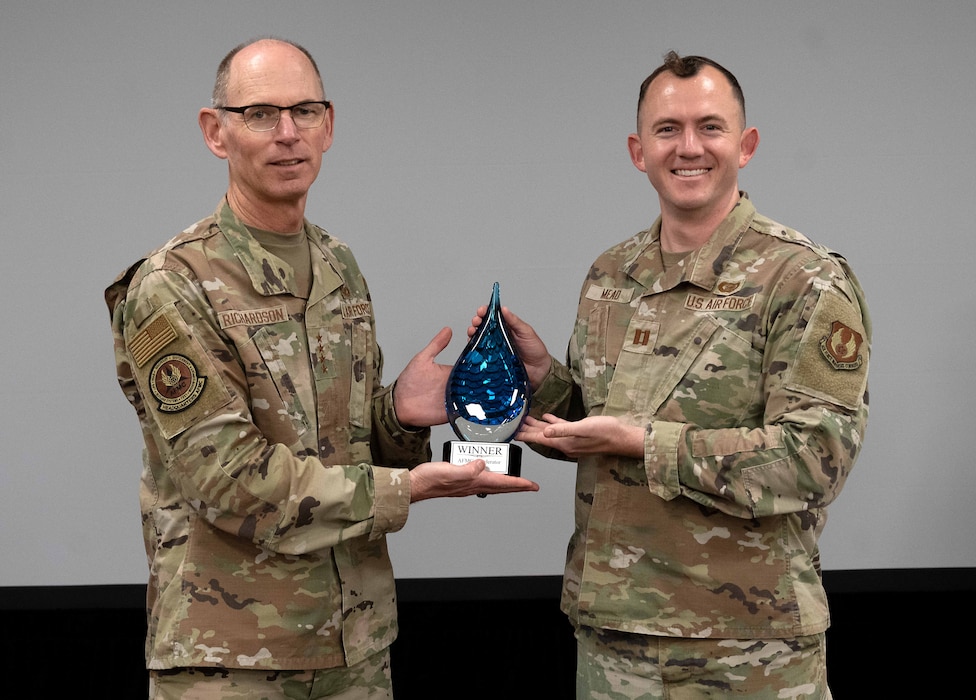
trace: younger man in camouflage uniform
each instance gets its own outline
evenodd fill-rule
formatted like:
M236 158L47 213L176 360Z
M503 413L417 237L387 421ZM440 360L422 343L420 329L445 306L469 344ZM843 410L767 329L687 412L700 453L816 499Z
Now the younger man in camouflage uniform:
M447 422L443 398L450 367L433 362L451 339L446 327L410 362L393 387L381 387L382 356L376 342L370 292L349 248L303 218L306 196L332 139L332 113L315 63L304 49L288 42L264 39L232 50L218 70L213 107L200 110L200 126L210 151L228 161L229 187L216 211L125 271L105 293L112 319L120 387L137 412L145 443L141 499L144 537L150 569L146 652L152 698L274 698L297 697L392 698L388 650L397 633L394 578L384 536L404 526L411 502L428 498L538 489L533 482L486 471L480 459L462 467L430 462L429 425Z
M641 87L637 132L628 138L632 160L657 190L662 214L653 226L605 252L592 266L581 291L575 332L568 349L568 367L552 360L535 332L511 312L506 315L534 388L532 416L518 437L542 452L578 460L574 532L569 545L561 606L578 629L578 698L829 697L824 662L824 632L830 623L816 545L826 519L826 507L838 495L860 450L868 412L867 383L870 325L861 290L845 259L760 214L738 187L738 170L750 160L760 140L755 128L746 128L744 102L736 79L718 64L700 57L679 58L673 51Z

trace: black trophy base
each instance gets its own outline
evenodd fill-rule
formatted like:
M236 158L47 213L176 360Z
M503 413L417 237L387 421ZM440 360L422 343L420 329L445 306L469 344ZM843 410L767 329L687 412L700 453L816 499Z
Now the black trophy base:
M491 442L455 441L444 442L443 451L443 460L458 466L465 464L476 459L482 459L486 462L487 470L512 476L520 476L522 451L521 446L505 442L499 443Z

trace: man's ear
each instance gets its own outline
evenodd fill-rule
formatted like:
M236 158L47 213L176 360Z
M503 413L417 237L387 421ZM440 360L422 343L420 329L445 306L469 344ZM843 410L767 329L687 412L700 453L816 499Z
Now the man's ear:
M220 118L215 109L211 108L202 108L199 113L198 118L198 122L206 144L209 150L220 159L227 159L227 153L223 143L222 135L222 124Z
M740 141L740 147L739 168L743 168L751 159L755 154L759 144L760 139L758 130L754 127L749 127L743 131Z
M322 151L324 154L332 144L333 140L335 114L334 109L334 105L330 104L326 114L325 121L322 128L326 129L326 135L323 146Z
M644 156L642 146L638 134L633 133L628 136L627 146L630 156L633 163L638 170L646 173L646 168L644 160Z

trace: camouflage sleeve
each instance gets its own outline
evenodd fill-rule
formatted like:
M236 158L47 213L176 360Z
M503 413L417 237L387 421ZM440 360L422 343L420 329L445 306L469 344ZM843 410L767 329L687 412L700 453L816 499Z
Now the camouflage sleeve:
M772 297L772 310L763 358L761 391L765 407L760 424L736 427L700 426L691 423L653 420L645 438L645 463L650 489L665 500L683 496L735 516L748 518L803 511L830 503L839 493L860 450L868 413L867 379L871 326L860 288L847 267L819 257L780 282ZM737 425L730 409L728 425Z
M431 459L430 438L430 429L408 430L399 423L395 413L393 401L393 384L378 391L374 398L372 407L373 415L373 432L371 437L373 461L384 466L373 466L375 495L374 500L374 523L369 537L376 538L386 533L397 531L404 526L410 501L410 479L405 477L403 469L390 467L404 467L408 469Z
M430 436L431 432L429 428L417 429L407 429L399 423L394 409L393 394L394 383L382 388L375 394L372 407L373 415L373 432L371 440L374 463L389 467L404 467L411 468L431 459Z
M568 366L559 362L555 358L551 358L550 370L543 382L533 393L530 404L530 415L536 418L548 413L572 420L577 420L585 416L581 395L580 385L575 382ZM527 443L530 449L548 458L569 461L575 461L558 450L533 443Z
M389 532L403 526L409 504L409 489L396 490L397 470L383 469L379 484L374 483L374 468L366 463L326 466L297 440L292 444L270 442L255 424L251 411L247 370L221 334L213 310L197 283L177 271L157 267L138 279L113 314L117 340L125 349L119 376L131 372L132 384L139 391L131 396L153 449L184 497L212 526L277 552L293 554L329 547L352 537L377 535L378 523L374 523L374 504L379 496L387 500L379 517ZM165 388L168 366L162 361L139 364L146 343L156 343L144 332L153 325L166 336L166 356L191 378L190 389L181 390L185 405L172 408L151 398Z

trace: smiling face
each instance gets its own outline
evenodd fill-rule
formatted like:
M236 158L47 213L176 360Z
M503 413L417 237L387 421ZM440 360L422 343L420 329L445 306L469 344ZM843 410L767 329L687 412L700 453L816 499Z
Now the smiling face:
M283 112L276 127L270 131L256 132L249 130L240 114L208 108L201 110L199 120L207 145L214 154L228 161L229 178L228 199L236 213L248 223L278 231L282 225L274 223L284 217L293 221L296 212L303 213L307 193L319 172L323 154L332 143L333 111L329 108L323 125L310 129L296 128L289 111ZM226 91L226 106L242 106L264 104L284 106L325 99L319 77L311 62L300 50L284 42L263 40L242 49L231 61Z
M657 76L649 85L641 105L638 132L629 136L628 146L634 166L646 174L659 196L663 226L673 223L695 224L714 228L728 213L738 199L738 170L746 165L754 153L759 141L758 132L753 128L745 128L742 110L727 79L712 66L704 66L695 76L682 78L666 71Z

